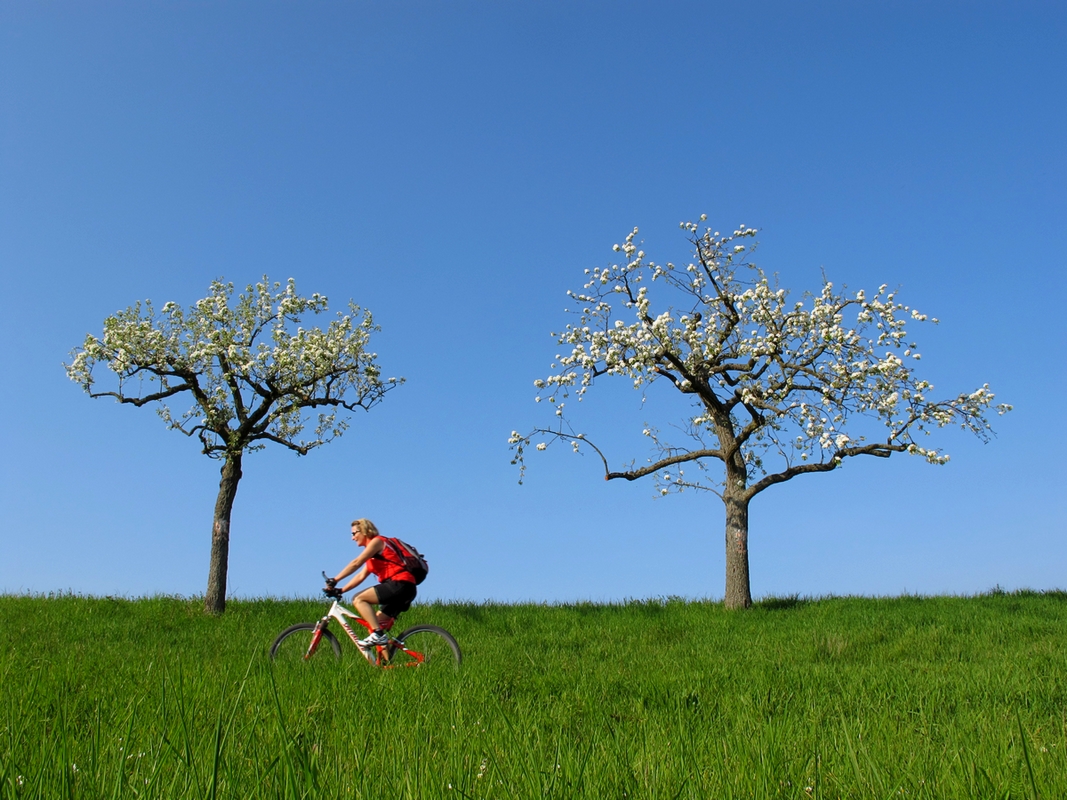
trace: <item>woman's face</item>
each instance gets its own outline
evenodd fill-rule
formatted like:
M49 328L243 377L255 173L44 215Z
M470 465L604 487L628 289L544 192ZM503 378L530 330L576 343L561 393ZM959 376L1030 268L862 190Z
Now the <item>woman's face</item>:
M369 539L364 533L360 527L361 526L353 525L351 530L353 540L361 547L365 546Z

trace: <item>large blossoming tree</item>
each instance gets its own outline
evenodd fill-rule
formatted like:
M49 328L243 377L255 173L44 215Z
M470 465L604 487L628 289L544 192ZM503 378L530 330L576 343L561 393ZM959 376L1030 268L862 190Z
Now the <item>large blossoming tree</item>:
M692 489L709 490L725 503L726 606L739 609L751 605L748 548L750 501L770 487L803 475L830 472L856 456L886 458L896 453L912 453L935 465L947 463L949 456L922 443L932 430L956 423L986 441L991 432L987 412L1005 413L1011 406L995 405L988 385L947 399L932 398L933 385L914 374L919 355L905 328L928 318L903 304L883 284L873 296L861 291L849 295L824 279L821 291L795 301L748 258L756 230L743 226L726 236L693 222L681 224L693 247L693 262L682 265L653 263L635 243L636 227L615 250L625 258L619 263L591 270L582 291L568 293L578 305L576 322L554 336L569 349L557 356L553 374L534 384L554 406L554 424L510 437L522 478L525 451L533 444L540 451L561 440L578 452L588 447L602 460L605 480L653 478L662 494ZM581 401L598 379L622 377L640 392L662 381L691 401L689 414L671 424L685 435L682 441L670 441L653 425L643 427L654 454L644 463L613 470L604 452L569 422L565 400L574 394Z
M137 407L155 403L166 426L198 440L204 454L222 462L220 487L213 515L212 539L205 608L211 614L225 611L231 512L242 472L242 457L273 442L303 455L341 435L347 429L347 412L370 409L403 379L381 379L375 353L368 351L369 336L377 330L370 313L350 303L348 314L339 314L325 329L297 327L302 317L327 312L327 298L315 293L309 298L298 296L292 278L284 287L265 278L232 301L234 285L214 280L209 295L185 310L168 301L157 314L148 300L106 318L102 337L89 335L65 366L68 376L92 397L109 397ZM97 366L107 367L109 378L105 388L97 384ZM314 417L314 428L305 433L311 413ZM171 410L175 400L185 404L181 410Z

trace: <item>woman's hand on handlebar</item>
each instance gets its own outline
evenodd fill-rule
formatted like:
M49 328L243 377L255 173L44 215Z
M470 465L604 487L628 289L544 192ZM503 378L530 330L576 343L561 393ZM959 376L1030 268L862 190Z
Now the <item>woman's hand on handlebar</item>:
M327 576L323 570L322 574L325 581L325 587L322 592L327 596L339 599L343 596L343 590L336 588L337 581L333 578Z

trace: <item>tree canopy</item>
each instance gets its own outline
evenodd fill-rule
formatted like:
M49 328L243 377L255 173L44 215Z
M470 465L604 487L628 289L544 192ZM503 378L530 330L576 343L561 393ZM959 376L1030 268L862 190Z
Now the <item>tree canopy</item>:
M567 293L577 304L577 322L552 335L567 349L558 354L550 375L535 382L539 396L555 406L555 423L510 438L522 476L528 446L544 451L554 440L568 442L577 452L588 446L602 459L605 480L653 477L661 494L690 489L710 490L725 502L727 513L727 605L746 607L749 603L747 503L766 488L804 474L832 471L854 456L888 457L901 451L917 455L934 464L945 464L950 456L924 440L932 431L955 423L986 440L991 432L987 412L1005 413L1011 406L995 404L989 386L935 400L931 383L915 375L921 356L906 327L936 321L902 303L884 284L875 293L847 293L825 278L821 290L793 301L777 281L749 260L757 230L743 226L726 235L701 226L701 222L681 223L693 248L693 260L683 265L654 263L636 243L637 227L613 248L624 260L588 271L583 290ZM639 392L662 380L691 400L691 414L669 422L684 433L682 442L668 438L657 425L646 424L642 432L650 441L653 455L643 463L613 469L605 453L570 422L568 402L572 396L581 401L598 380L614 376L628 380Z

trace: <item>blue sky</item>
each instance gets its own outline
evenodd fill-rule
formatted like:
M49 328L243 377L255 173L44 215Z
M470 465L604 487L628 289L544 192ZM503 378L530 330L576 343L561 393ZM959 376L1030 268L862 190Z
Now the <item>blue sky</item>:
M508 434L547 422L531 382L548 373L567 297L635 225L654 259L684 261L689 250L677 224L703 213L723 231L744 223L761 229L755 261L795 291L818 288L821 273L853 288L899 285L901 299L943 322L917 330L924 374L946 396L986 383L1016 411L994 423L999 436L986 446L950 429L939 440L954 460L940 469L906 456L863 463L770 489L752 505L750 545L753 595L977 593L994 587L1067 588L1064 298L1067 279L1067 11L1060 3L152 3L43 3L14 1L0 5L0 267L2 271L0 592L203 593L218 466L149 412L89 398L67 380L60 364L107 315L140 299L192 303L216 276L244 285L265 275L371 309L382 329L374 344L384 370L409 381L338 441L304 458L269 450L248 457L234 510L229 579L230 596L308 595L354 554L347 523L359 515L420 546L432 563L423 598L554 602L664 596L723 596L723 512L714 496L655 497L652 483L604 482L596 462L557 450L532 457L524 486L509 463ZM608 433L617 463L647 455L626 436L654 413L622 386L592 393L575 420Z

